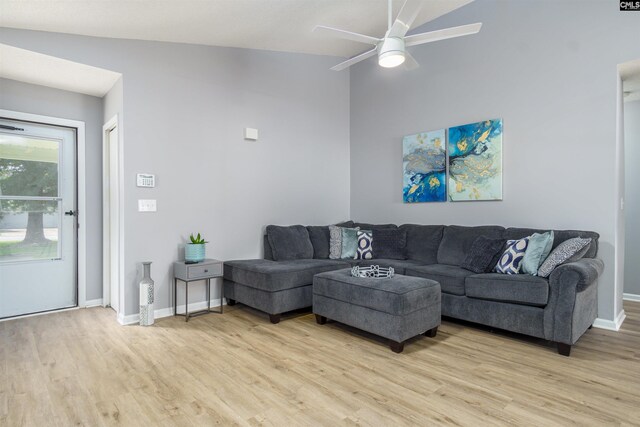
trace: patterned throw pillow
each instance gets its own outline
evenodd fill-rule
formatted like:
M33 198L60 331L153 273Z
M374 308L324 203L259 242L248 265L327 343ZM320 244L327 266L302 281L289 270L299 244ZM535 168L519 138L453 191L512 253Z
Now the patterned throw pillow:
M330 242L329 259L340 259L342 251L342 227L335 226L330 224L329 228L330 238Z
M355 259L373 259L372 241L373 243L372 232L369 230L357 231L358 245L357 251Z
M508 240L506 248L499 260L496 266L495 270L497 273L508 274L519 274L520 266L525 254L528 245L529 237L526 237L518 240Z
M565 241L558 245L541 265L538 271L538 276L547 278L555 268L563 263L576 261L584 256L589 249L592 239L576 237Z

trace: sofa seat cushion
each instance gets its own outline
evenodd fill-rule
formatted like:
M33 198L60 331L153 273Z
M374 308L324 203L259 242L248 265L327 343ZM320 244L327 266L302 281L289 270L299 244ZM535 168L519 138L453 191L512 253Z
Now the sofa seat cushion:
M537 306L546 306L549 295L549 286L548 281L540 277L522 274L514 275L507 275L495 273L488 274L480 274L467 277L465 283L466 297L505 302Z
M435 281L401 275L397 275L392 278L378 279L352 277L350 269L322 273L315 276L313 283L313 294L359 306L395 315L404 315L436 305L440 306L440 288Z
M406 268L411 267L415 267L424 265L424 263L418 261L412 260L381 259L375 259L361 260L352 260L351 265L353 266L357 265L367 267L365 266L378 265L381 267L393 267L396 274L405 274Z
M342 269L350 265L342 261L313 259L283 261L279 262L259 259L241 260L228 261L224 263L224 279L242 284L246 286L271 292L311 285L315 274L327 271Z
M457 266L441 264L434 264L432 265L413 267L407 267L405 270L405 275L422 277L440 282L442 292L457 295L465 295L465 279L469 276L476 274Z

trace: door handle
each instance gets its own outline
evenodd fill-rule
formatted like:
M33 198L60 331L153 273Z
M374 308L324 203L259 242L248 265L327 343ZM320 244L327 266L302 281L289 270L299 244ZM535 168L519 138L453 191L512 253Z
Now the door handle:
M77 216L77 211L71 210L64 212L65 215L72 216Z

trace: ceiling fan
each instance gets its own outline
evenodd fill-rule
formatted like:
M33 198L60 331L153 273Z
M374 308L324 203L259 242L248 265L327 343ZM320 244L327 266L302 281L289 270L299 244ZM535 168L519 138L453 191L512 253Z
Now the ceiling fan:
M405 68L410 70L420 66L405 48L426 43L478 33L483 23L477 23L406 36L422 6L423 0L406 0L396 19L392 22L392 0L388 0L388 29L383 38L378 38L343 30L319 25L315 27L313 31L324 33L334 37L350 40L375 46L374 48L359 54L331 68L331 70L338 71L346 69L350 66L378 54L378 65L387 68L392 68L404 64Z

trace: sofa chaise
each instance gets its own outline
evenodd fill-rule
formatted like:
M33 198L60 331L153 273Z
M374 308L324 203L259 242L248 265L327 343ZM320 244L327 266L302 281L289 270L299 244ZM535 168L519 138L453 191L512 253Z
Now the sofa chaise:
M285 242L289 247L298 248L306 236L313 248L313 255L307 252L304 259L278 260L278 248L273 248L268 236L264 237L264 259L226 261L224 271L224 290L229 306L239 302L268 313L273 324L279 322L281 313L312 306L313 296L312 285L314 276L319 273L347 268L356 265L377 265L394 268L397 274L426 278L438 282L441 288L441 315L548 340L556 343L560 354L568 356L572 346L590 328L597 316L597 281L605 266L597 256L599 234L589 231L555 230L554 248L564 241L573 237L592 238L591 244L584 257L576 261L560 265L546 278L524 274L475 273L460 266L475 239L480 236L508 239L519 239L537 232L548 231L523 228L506 228L499 226L457 226L404 224L398 227L392 224L380 225L348 222L339 225L364 229L398 228L406 233L406 244L403 259L339 260L329 259L329 233L327 227L306 227L306 234L300 229L295 241Z

